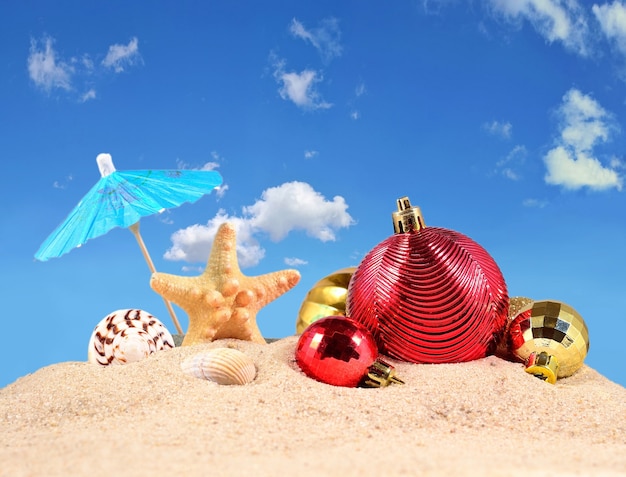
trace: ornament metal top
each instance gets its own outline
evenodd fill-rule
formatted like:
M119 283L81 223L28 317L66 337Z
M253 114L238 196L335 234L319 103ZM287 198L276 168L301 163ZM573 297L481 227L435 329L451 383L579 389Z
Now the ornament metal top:
M418 363L438 363L461 362L481 358L494 351L506 324L509 302L506 284L499 268L491 256L478 244L464 235L448 229L426 226L419 208L412 206L407 196L397 200L397 210L392 215L395 234L379 244L367 254L355 271L349 284L346 308L346 315L366 326L374 336L381 354L406 361Z

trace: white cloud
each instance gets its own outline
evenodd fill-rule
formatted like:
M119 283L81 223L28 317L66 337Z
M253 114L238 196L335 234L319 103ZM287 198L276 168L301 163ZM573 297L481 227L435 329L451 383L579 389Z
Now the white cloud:
M176 161L178 169L185 169L205 171L212 171L217 169L220 165L217 160L223 160L216 151L211 151L211 156L215 161L209 161L205 163L201 166L197 167L192 166L179 158L178 157ZM215 194L218 200L224 197L229 188L227 184L223 183L214 189Z
M290 100L299 107L310 110L331 108L332 104L323 100L314 86L323 80L323 77L313 70L306 69L299 73L285 71L285 61L274 58L274 71L273 75L275 79L280 86L279 91L280 96L285 100Z
M625 167L625 165L623 161L616 157L612 157L609 164L610 164L610 167L614 169L621 169Z
M183 272L192 273L202 273L204 269L200 266L182 266L181 268Z
M325 242L335 240L335 229L347 227L353 224L353 220L347 212L347 205L342 196L335 196L331 202L327 200L307 183L293 181L279 186L266 189L263 193L261 199L251 206L244 207L244 215L249 216L254 228L268 233L273 241L282 240L291 230L303 230L310 236Z
M593 149L598 143L609 141L610 132L616 128L609 113L596 101L590 95L585 95L576 89L571 89L563 96L563 102L558 111L562 121L560 133L556 146L547 153L544 158L547 169L545 180L548 184L559 185L569 189L578 189L584 187L600 190L615 188L621 191L622 179L613 164L608 167L602 165L601 161L593 156Z
M512 169L507 167L507 168L502 169L502 174L507 178L515 181L520 179L520 175Z
M283 83L280 93L282 98L291 100L297 105L301 107L316 109L325 109L329 108L333 105L320 99L319 95L314 87L314 83L322 81L322 78L318 76L317 72L310 70L304 70L299 74L294 72L281 74L281 79Z
M588 56L591 52L588 44L589 36L589 30L585 13L577 0L488 0L494 12L509 21L520 23L524 20L528 20L539 34L543 36L548 42L560 42L568 49L582 56Z
M53 183L53 187L59 189L66 189L69 183L73 180L73 177L74 176L70 175L65 178L63 182L55 181Z
M366 88L364 83L361 80L356 86L354 92L354 98L349 101L349 108L350 106L349 117L353 120L357 120L361 118L361 114L356 105L360 97L366 93Z
M224 197L229 188L229 184L223 183L214 189L216 196L218 200ZM220 165L218 162L210 161L200 167L199 170L208 171L216 170ZM214 159L218 160L222 159L214 150L211 154Z
M85 69L88 72L94 71L95 67L93 61L88 54L84 54L80 59L79 62Z
M442 13L443 8L449 5L458 3L458 0L422 0L422 6L425 13L431 15L437 15Z
M265 250L261 248L258 242L253 236L251 224L245 219L230 216L221 208L215 217L208 221L206 225L195 224L175 232L171 237L173 245L165 254L164 258L175 261L198 262L207 262L215 235L221 223L228 222L234 224L237 234L237 252L239 264L242 268L258 264L265 254Z
M114 71L118 73L124 71L124 67L132 65L136 63L141 58L139 53L137 37L133 37L127 45L115 44L110 46L107 54L102 63L105 67L114 69Z
M329 18L322 20L317 28L307 30L301 22L294 18L291 23L289 30L295 36L302 39L306 42L310 42L320 53L324 61L329 61L342 55L342 47L340 43L340 39L341 33L339 27L338 20L334 18Z
M173 219L172 219L170 210L167 210L167 209L160 212L157 217L160 222L164 224L171 225L174 223Z
M96 66L90 55L86 53L63 60L54 49L55 39L45 36L39 42L31 38L30 53L27 61L29 76L36 85L48 93L54 89L61 89L76 94L75 100L83 103L96 98L96 88L92 86L99 75L98 66L100 70L107 69L112 69L116 72L123 71L124 67L133 64L140 59L138 51L138 38L133 38L128 45L112 45L103 61Z
M173 245L165 254L165 258L171 260L182 260L190 262L207 261L214 236L220 224L227 221L233 223L237 230L237 250L239 262L242 267L256 265L264 256L265 252L255 237L256 234L266 234L274 241L280 241L293 231L302 230L309 236L325 242L336 240L336 230L348 227L355 222L347 212L348 207L343 197L335 196L331 202L304 182L289 182L276 187L268 188L262 193L262 197L250 206L243 207L242 217L230 216L222 210L205 225L196 224L176 232L171 237Z
M215 188L215 193L217 197L218 200L223 198L229 188L229 185L225 184L223 184Z
M200 167L199 166L198 170L207 171L211 171L216 170L219 166L220 165L216 162L210 161L208 162L207 162Z
M570 142L580 149L590 149L598 139L607 140L610 123L609 113L595 100L591 96L582 94L579 90L572 88L563 97L563 102L559 111L562 117L564 125L563 132L563 138L566 142Z
M544 159L548 170L545 179L547 183L555 185L561 185L568 189L578 189L582 187L588 187L592 189L602 190L614 187L621 191L622 184L622 180L616 171L603 166L598 159L589 156L583 152L576 153L561 146L558 146L548 152Z
M54 40L48 36L43 39L43 48L39 48L37 42L33 39L31 39L30 53L28 59L28 69L31 80L38 86L48 92L55 88L72 90L71 77L74 72L73 67L57 58L57 54L53 47Z
M600 25L602 31L609 40L614 42L621 53L626 55L626 5L620 1L616 0L611 4L606 4L600 5L594 4L591 9Z
M524 145L516 145L506 156L496 163L496 169L500 171L506 178L513 180L517 180L521 179L521 175L516 170L525 162L527 155L527 151Z
M548 204L547 201L543 201L538 199L531 198L527 198L529 199L526 199L522 202L523 206L528 207L543 208Z
M484 129L491 134L501 136L504 138L510 138L512 133L512 124L509 122L502 122L495 120L494 121L485 123L483 125L483 129Z
M300 266L309 264L307 263L309 262L298 258L289 258L289 257L284 259L285 264L289 266L294 267Z
M89 100L97 98L96 97L96 92L94 88L90 89L81 96L81 102L85 102Z
M310 159L315 157L319 154L318 151L314 150L305 150L304 152L304 156L306 159Z
M504 161L508 163L513 161L524 162L527 155L527 150L525 146L521 145L516 145L509 153L504 160Z

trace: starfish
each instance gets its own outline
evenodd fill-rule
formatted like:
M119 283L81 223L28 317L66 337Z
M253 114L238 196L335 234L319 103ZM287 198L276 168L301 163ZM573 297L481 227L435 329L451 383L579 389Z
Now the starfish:
M233 338L266 344L256 322L257 311L294 287L300 281L300 273L296 270L284 270L253 277L242 275L238 264L236 252L236 231L231 223L225 222L218 228L206 267L201 275L194 277L179 276L165 273L153 273L150 284L153 289L164 298L174 302L188 313L189 325L182 346L204 343L225 338Z

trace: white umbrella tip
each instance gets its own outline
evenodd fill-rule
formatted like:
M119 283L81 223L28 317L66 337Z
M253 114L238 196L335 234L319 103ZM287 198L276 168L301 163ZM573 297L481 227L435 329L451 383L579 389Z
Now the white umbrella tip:
M111 154L106 153L102 153L97 155L96 159L101 176L104 177L116 171L115 167L114 167Z

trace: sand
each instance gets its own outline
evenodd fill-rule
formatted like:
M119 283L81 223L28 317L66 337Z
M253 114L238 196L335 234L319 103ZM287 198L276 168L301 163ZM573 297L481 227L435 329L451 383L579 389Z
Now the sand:
M68 362L51 365L22 378L0 390L0 476L134 476L157 475L212 476L391 476L398 475L433 476L626 476L626 389L586 366L572 376L550 385L524 372L521 365L492 356L472 362L457 364L419 365L392 361L406 384L377 389L335 387L312 380L300 372L293 358L297 337L288 337L266 345L229 340L159 352L140 362L103 368L84 362ZM182 374L180 364L183 359L210 347L236 347L253 358L259 371L255 380L246 386L223 386Z

